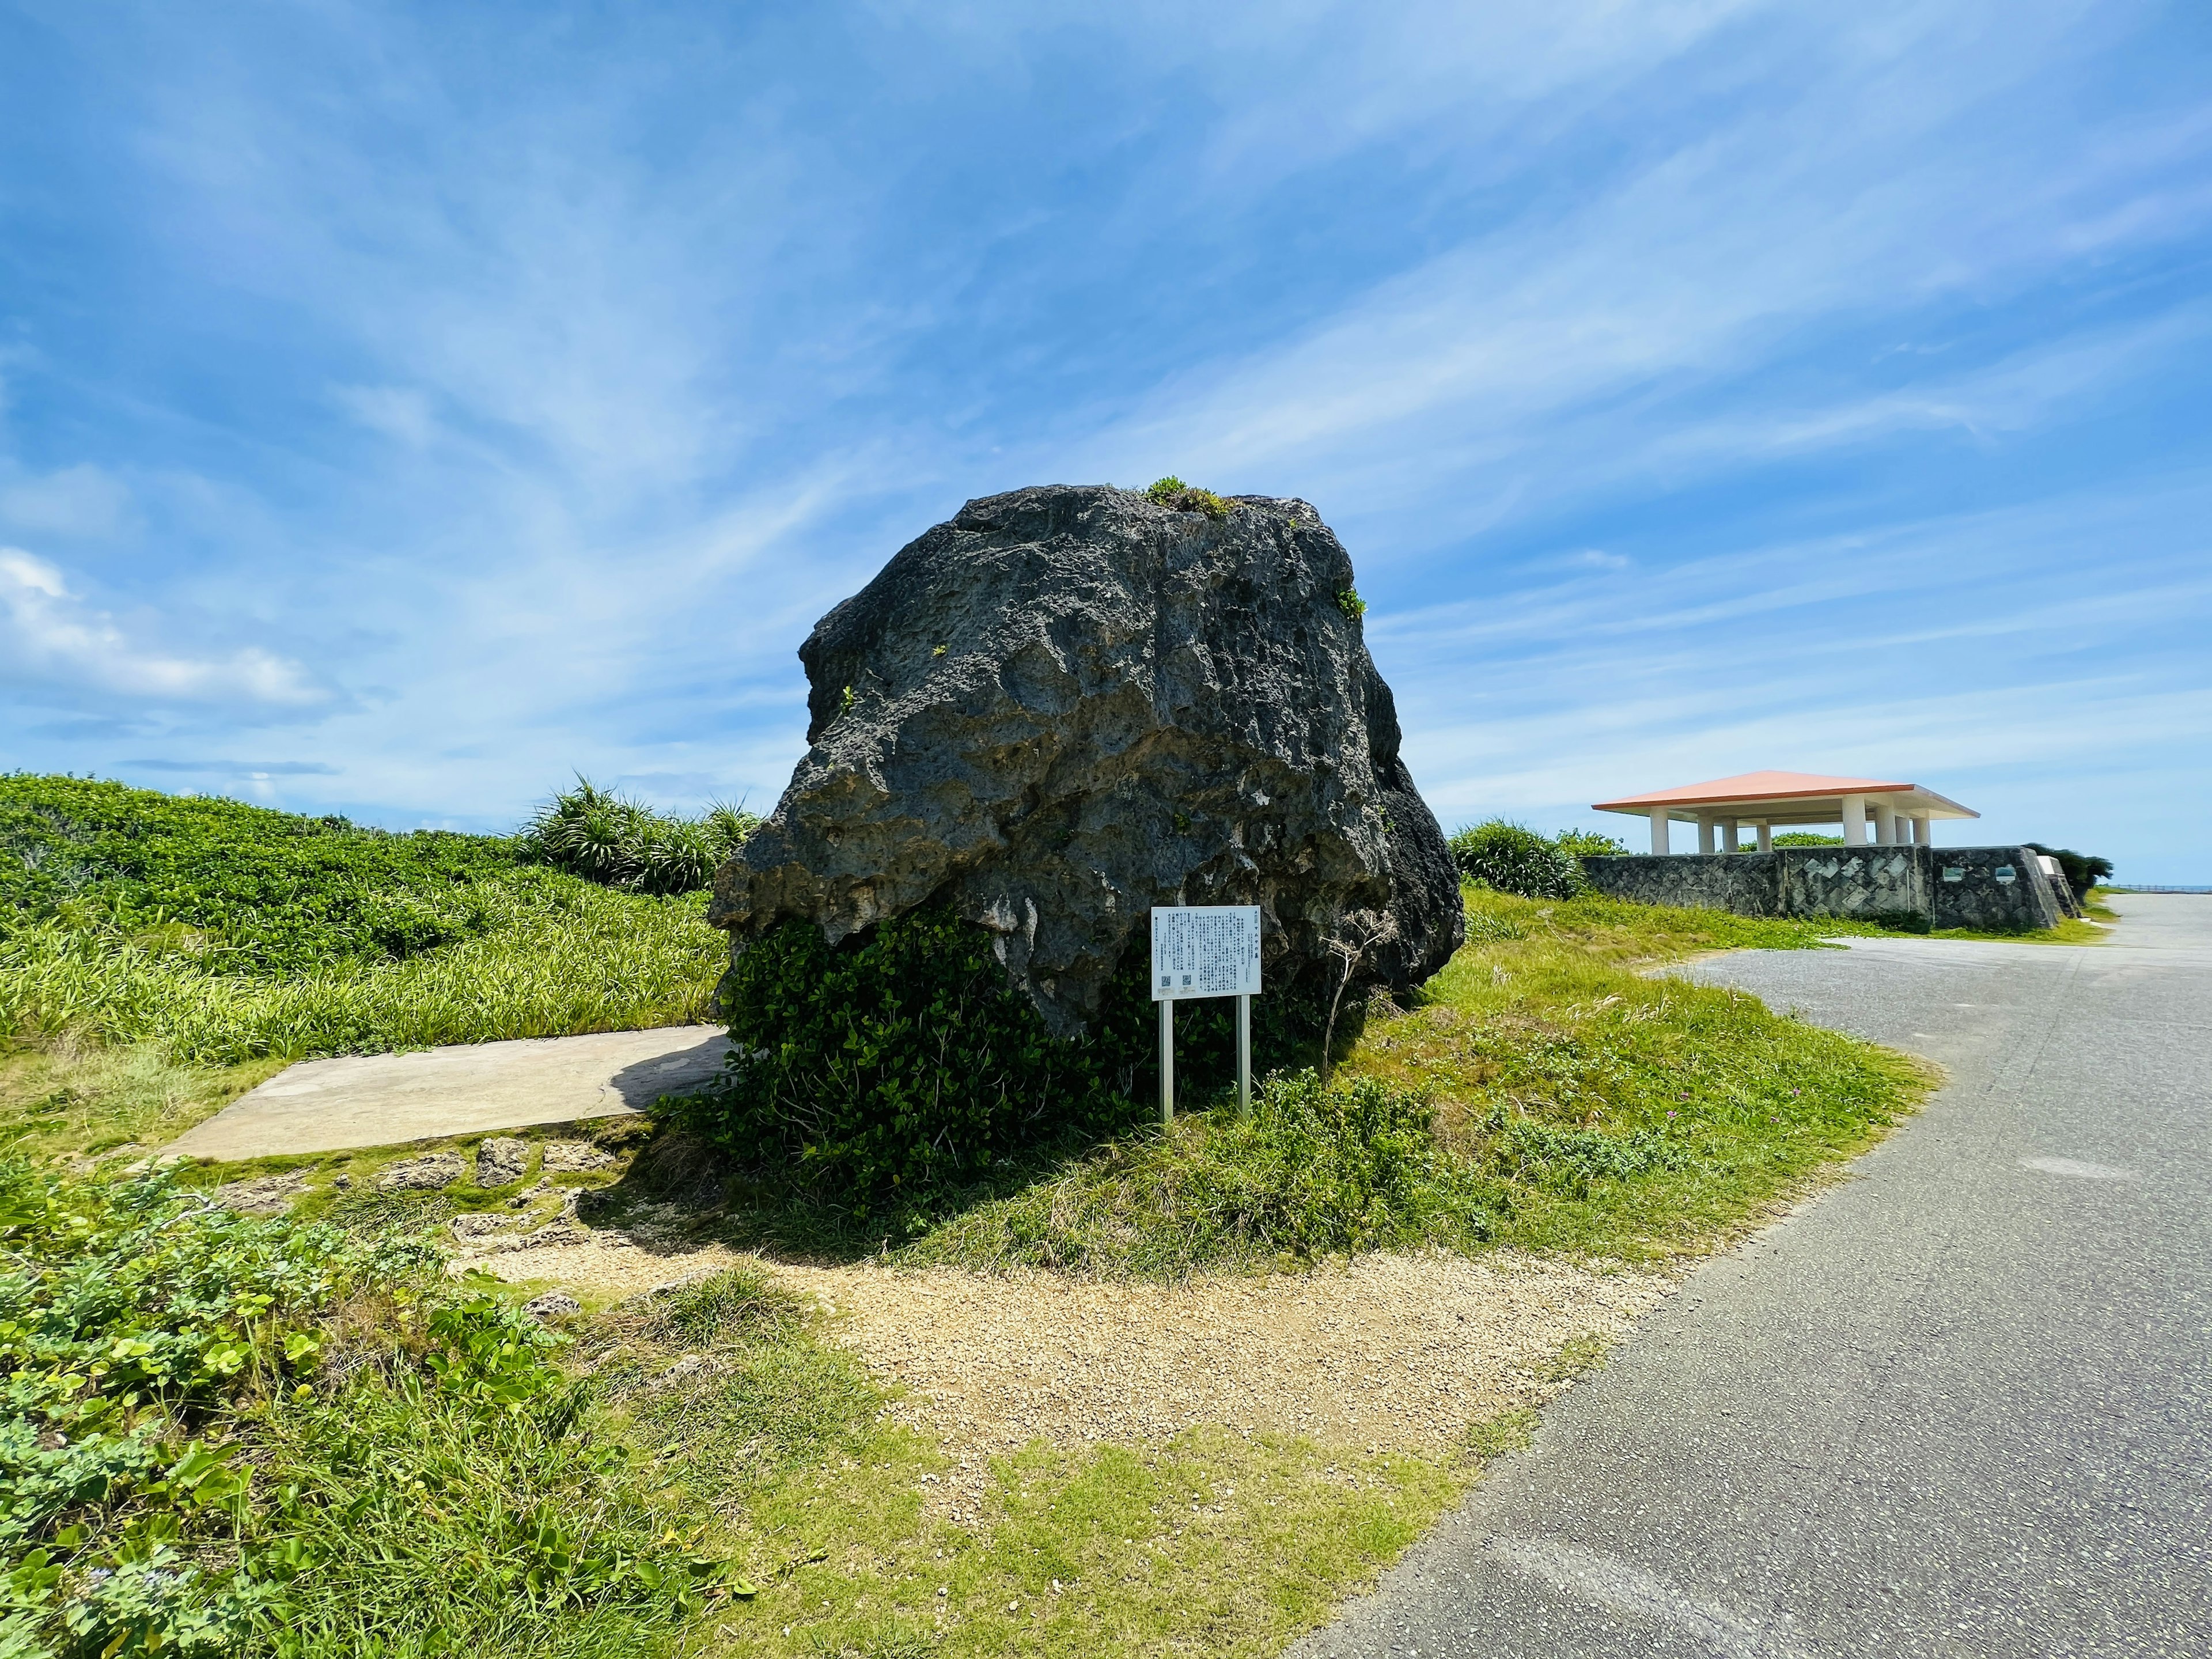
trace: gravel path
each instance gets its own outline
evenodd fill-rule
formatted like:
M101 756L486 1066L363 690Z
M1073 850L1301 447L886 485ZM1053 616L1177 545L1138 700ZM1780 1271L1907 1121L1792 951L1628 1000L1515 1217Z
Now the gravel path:
M2161 1656L2212 1653L2212 898L2134 895L2115 902L2126 920L2108 945L2073 948L1908 939L1853 940L1848 952L1740 952L1691 972L1942 1063L1949 1079L1923 1113L1861 1161L1852 1180L1694 1274L1598 1375L1552 1408L1532 1449L1504 1463L1469 1503L1298 1655L1807 1659L1827 1656Z
M1571 1340L1611 1341L1671 1292L1675 1280L1647 1272L1599 1273L1502 1252L1474 1260L1440 1254L1371 1255L1295 1275L1205 1277L1176 1285L1088 1282L1037 1273L990 1276L946 1269L812 1268L757 1263L833 1315L829 1330L902 1393L893 1415L946 1446L956 1468L931 1494L936 1506L963 1519L974 1516L988 1457L1042 1439L1059 1445L1156 1443L1199 1423L1309 1435L1325 1444L1440 1453L1462 1440L1473 1422L1551 1398L1564 1384L1549 1363ZM488 1255L472 1263L514 1281L542 1281L593 1296L626 1295L722 1269L742 1259L720 1249L669 1255L599 1233L581 1243Z

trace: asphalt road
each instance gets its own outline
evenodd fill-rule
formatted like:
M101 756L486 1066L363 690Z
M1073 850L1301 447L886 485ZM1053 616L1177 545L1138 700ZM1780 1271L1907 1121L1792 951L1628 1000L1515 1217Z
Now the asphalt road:
M1855 941L1849 952L1742 952L1702 965L1693 976L1753 990L1774 1006L1941 1061L1949 1079L1923 1114L1858 1163L1854 1178L1699 1272L1593 1376L1549 1410L1540 1435L1366 1596L1294 1651L1320 1655L1757 1656L2212 1655L2212 896L2142 895L2118 902L2126 920L2112 944L2081 949L1923 940Z

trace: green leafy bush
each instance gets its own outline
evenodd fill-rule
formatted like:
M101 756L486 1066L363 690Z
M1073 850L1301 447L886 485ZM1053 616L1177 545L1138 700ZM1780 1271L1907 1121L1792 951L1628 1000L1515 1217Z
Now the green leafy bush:
M368 1651L535 1651L543 1617L562 1607L623 1623L633 1642L699 1605L713 1565L680 1556L622 1478L621 1453L590 1434L580 1395L552 1361L565 1341L481 1286L449 1281L423 1243L231 1213L168 1175L60 1176L0 1160L0 1610L14 1654L348 1655Z
M599 787L580 776L574 787L557 793L534 815L520 838L524 854L600 884L659 896L702 890L710 884L714 872L736 852L760 820L733 805L719 802L696 819L659 812L642 804Z
M832 948L813 926L794 920L749 945L734 961L721 992L735 1049L717 1084L679 1109L684 1121L754 1164L785 1167L818 1192L847 1194L860 1206L891 1188L915 1190L972 1179L1024 1146L1069 1131L1102 1127L1123 1120L1145 1042L1127 1019L1102 1018L1092 1033L1073 1040L1053 1037L1029 1000L1011 986L981 929L934 907L896 918Z
M1565 899L1583 890L1586 884L1576 856L1535 832L1502 819L1493 819L1458 830L1448 843L1462 876L1496 890L1527 897Z
M1840 846L1844 844L1843 836L1802 831L1791 831L1774 835L1771 839L1774 847L1812 847Z

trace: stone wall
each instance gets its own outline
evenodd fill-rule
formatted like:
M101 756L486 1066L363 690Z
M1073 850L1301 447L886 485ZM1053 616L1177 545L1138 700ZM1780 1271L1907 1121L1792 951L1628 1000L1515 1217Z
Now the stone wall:
M2025 848L1868 847L1781 848L1771 852L1687 855L1636 855L1584 858L1583 865L1593 884L1607 896L1647 902L1723 909L1746 915L1828 915L1919 919L1934 929L1961 927L1997 931L2051 927L2066 913L2033 853Z

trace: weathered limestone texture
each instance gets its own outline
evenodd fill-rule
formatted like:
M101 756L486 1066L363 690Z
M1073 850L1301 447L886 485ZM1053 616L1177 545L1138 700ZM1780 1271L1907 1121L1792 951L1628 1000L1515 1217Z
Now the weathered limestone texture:
M1936 848L1915 846L1782 848L1772 852L1704 855L1638 855L1586 858L1583 866L1595 886L1609 896L1648 902L1718 908L1750 915L1917 916L1936 929L1962 927L1996 931L2054 927L2066 912L2032 850L2022 848Z
M1084 1027L1127 946L1142 950L1155 904L1259 903L1269 994L1336 981L1330 939L1370 941L1352 985L1403 990L1440 969L1464 937L1457 878L1440 830L1403 766L1395 702L1364 648L1349 555L1302 501L1236 497L1218 519L1111 487L1050 486L978 499L902 550L867 586L823 618L799 652L810 679L811 748L773 813L718 877L709 920L732 932L734 951L791 917L816 924L831 942L933 901L993 931L999 958L1058 1033Z

